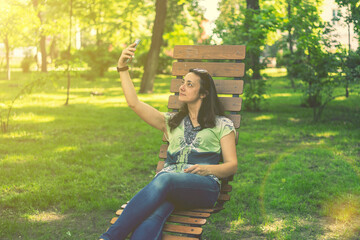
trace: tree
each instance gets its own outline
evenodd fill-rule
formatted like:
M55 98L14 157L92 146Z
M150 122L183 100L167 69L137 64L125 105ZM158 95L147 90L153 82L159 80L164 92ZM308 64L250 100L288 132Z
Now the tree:
M167 11L167 0L156 0L156 14L154 23L153 28L153 32L151 40L151 45L150 50L148 54L144 68L144 72L141 84L140 93L147 93L152 92L154 79L155 77L158 64L159 55L160 51L163 41L163 35L165 26L165 22Z
M145 4L149 1L132 1L128 0L122 1L108 0L110 1L92 0L79 0L74 3L74 15L79 20L79 24L83 36L82 41L83 48L79 53L80 57L87 63L91 70L89 76L90 80L97 76L103 76L110 66L113 66L119 56L118 52L112 50L113 48L117 49L121 43L125 43L132 39L134 35L139 34L139 24L147 24L136 20L142 12L146 15L147 11Z
M348 99L349 95L349 88L350 84L356 82L358 79L357 72L356 68L349 68L349 66L354 66L355 61L358 57L358 53L352 52L351 47L350 24L353 23L354 25L354 32L360 36L360 2L357 0L356 1L352 0L336 0L337 4L341 7L345 8L347 12L345 15L341 14L341 17L345 17L345 22L348 28L348 56L346 57L344 56L346 59L343 65L343 71L345 74L345 95ZM360 38L359 41L360 44Z
M292 55L290 53L287 57L287 67L289 74L302 80L303 99L302 106L313 108L313 121L319 121L325 108L330 101L337 97L334 94L334 89L342 84L341 78L339 78L339 70L341 66L341 55L327 50L334 46L331 38L332 26L328 23L322 21L319 12L319 1L308 2L294 1L292 4L294 13L292 21L293 25L293 33L296 49Z
M173 51L174 45L183 44L194 44L199 38L201 32L200 25L201 21L203 18L203 13L198 4L197 0L179 0L175 1L167 1L167 9L171 9L171 11L166 11L165 22L163 32L161 38L162 43L158 51L158 55L153 53L157 51L151 50L152 46L156 48L160 46L152 45L155 40L152 38L150 50L144 57L145 58L144 65L144 72L142 80L140 92L152 92L153 88L153 85L156 73L161 73L168 72L173 60L170 53ZM153 63L151 59L153 59L158 58L156 66ZM156 39L161 39L158 35ZM155 24L152 29L155 30ZM151 36L154 37L154 32Z
M346 7L348 9L349 13L346 17L345 21L349 24L349 23L353 23L354 25L354 32L356 32L360 37L360 2L357 0L335 0L335 1L338 5L342 7Z
M65 105L68 105L69 101L70 90L71 78L70 65L71 55L71 51L72 33L72 28L73 8L73 0L69 0L70 2L69 19L69 39L68 52L67 54L69 58L67 62L67 70L66 68L67 74L67 80L68 78L67 85L67 96L66 100Z
M264 68L264 64L260 63L259 58L261 53L268 41L268 35L276 29L278 19L275 14L274 8L265 1L259 4L259 1L246 1L246 7L244 1L238 0L222 0L220 3L220 15L216 22L216 27L214 31L223 41L224 44L242 44L246 45L247 58L245 60L247 72L247 76L245 76L246 84L245 98L244 105L247 110L260 110L260 102L264 99L265 89L265 82L261 80L260 70Z
M10 54L11 50L17 46L20 46L20 43L24 43L23 39L24 39L26 35L31 35L30 30L32 26L36 26L37 22L32 18L32 8L27 6L26 2L20 1L13 1L8 0L4 1L0 1L0 9L2 9L2 12L0 16L0 37L5 46L6 56L7 81L11 79L10 58Z
M43 72L47 72L47 60L46 41L46 37L44 33L44 13L42 9L43 9L46 1L41 1L39 4L39 0L32 0L33 5L36 11L37 11L37 15L39 19L40 23L40 27L39 31L40 37L39 43L41 55L42 62L41 60L41 71Z

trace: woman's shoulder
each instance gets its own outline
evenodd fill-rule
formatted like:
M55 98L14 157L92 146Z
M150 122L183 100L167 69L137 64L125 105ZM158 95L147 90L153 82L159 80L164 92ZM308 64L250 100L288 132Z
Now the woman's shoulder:
M221 124L228 124L233 125L233 123L231 119L230 119L225 116L218 116L217 114L216 119L216 125Z

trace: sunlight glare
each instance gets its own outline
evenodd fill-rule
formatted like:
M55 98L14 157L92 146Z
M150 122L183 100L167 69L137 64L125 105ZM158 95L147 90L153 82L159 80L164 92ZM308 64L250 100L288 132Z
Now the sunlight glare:
M33 222L49 222L62 220L66 217L64 215L58 214L54 212L43 212L35 214L26 216L27 219Z
M55 149L55 152L60 152L58 153L63 152L67 152L74 151L78 150L78 147L74 146L61 146L63 147L59 147Z
M351 236L356 234L360 221L360 211L359 213L360 205L360 196L355 196L351 194L346 194L324 204L323 208L326 215L329 217L324 224L330 231L326 234L328 238L337 238L341 237L341 239L351 238Z
M333 100L336 101L343 101L347 99L346 96L340 96L342 97L337 97Z
M300 122L301 120L302 119L290 117L289 120L289 121L294 122Z
M290 93L276 93L278 94L273 94L270 96L275 97L290 97L293 95Z
M316 133L315 136L319 137L323 137L328 138L333 137L339 134L338 132L322 132L320 133Z
M27 122L25 121L34 122L43 123L47 122L51 122L55 120L55 117L51 116L42 116L36 115L33 113L29 113L27 114L23 114L14 116L12 119L13 121L22 122Z
M253 119L256 121L269 120L274 119L274 116L272 115L261 115L263 116L259 116Z

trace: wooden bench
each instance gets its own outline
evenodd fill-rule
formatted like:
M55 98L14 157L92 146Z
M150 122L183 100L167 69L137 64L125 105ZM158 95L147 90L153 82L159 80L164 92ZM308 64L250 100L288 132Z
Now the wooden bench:
M168 106L169 110L176 111L180 108L181 104L178 100L179 90L183 76L187 74L191 68L199 68L206 69L214 78L217 92L224 107L228 117L232 120L236 128L240 127L241 117L239 113L241 109L242 100L239 95L243 94L243 87L244 83L241 79L244 75L245 69L245 65L240 61L245 59L245 46L239 45L220 45L212 46L180 45L175 47L173 57L178 61L173 63L172 74L175 78L171 80L170 92L175 93L169 97ZM208 209L193 209L185 211L181 211L175 210L168 219L163 229L163 240L183 240L200 239L203 231L202 226L206 224L207 219L211 214L216 213L224 209L224 203L230 200L229 192L233 189L229 182L233 180L233 176L221 180L221 192L214 208ZM166 159L168 144L166 143L161 146L159 155L160 159ZM164 165L164 160L159 160L157 167L156 172L160 171ZM125 203L116 213L119 217L126 205ZM116 221L117 217L114 217L111 221L111 225ZM237 130L236 145L238 140L238 132ZM221 77L227 79L217 79L217 77ZM162 141L166 142L165 136Z

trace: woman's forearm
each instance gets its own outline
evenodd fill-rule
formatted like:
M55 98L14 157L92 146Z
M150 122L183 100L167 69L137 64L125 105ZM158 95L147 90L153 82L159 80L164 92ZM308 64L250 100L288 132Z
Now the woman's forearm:
M121 71L119 73L121 81L122 88L127 102L128 106L134 109L139 102L139 100L135 90L134 85L131 79L128 71Z
M214 175L219 178L225 178L234 175L237 171L237 160L235 163L235 161L233 162L229 162L221 164L215 165L207 165L207 167L209 171L209 175Z
M229 161L222 164L214 165L204 165L196 164L184 170L185 173L189 173L198 174L203 176L210 175L214 175L219 178L225 178L234 175L237 171L237 165L238 167L237 160L232 160L234 161Z

